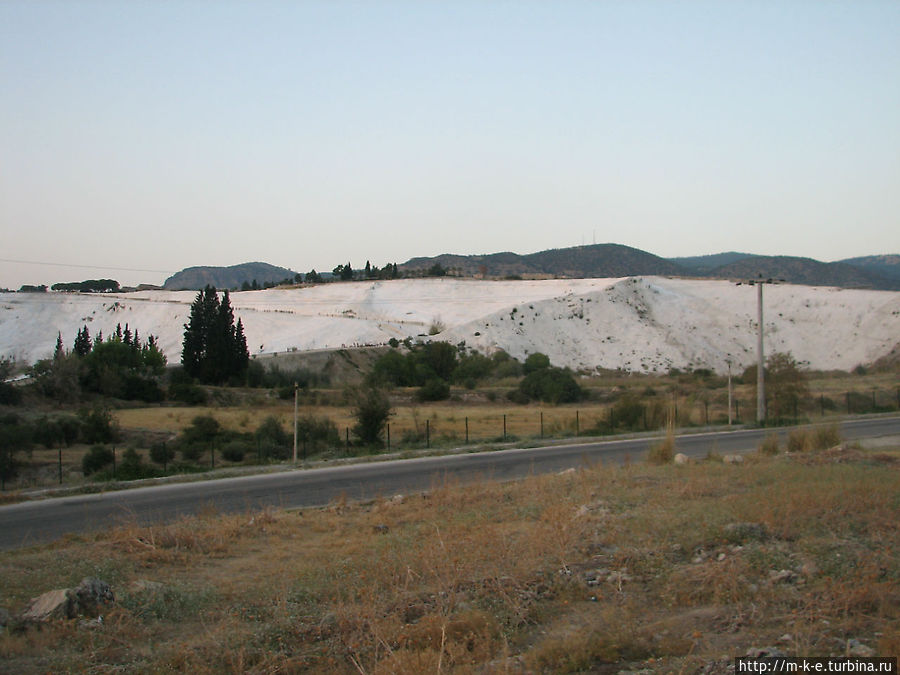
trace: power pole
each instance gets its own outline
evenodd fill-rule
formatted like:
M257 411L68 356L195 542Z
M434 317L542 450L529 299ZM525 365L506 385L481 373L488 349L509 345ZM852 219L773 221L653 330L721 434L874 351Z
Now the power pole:
M728 368L728 425L731 426L733 421L732 410L732 382L731 367L731 363L730 358L727 362Z
M771 278L763 279L760 274L759 278L736 282L738 286L744 283L757 286L757 314L758 326L757 349L758 354L757 377L757 424L764 425L766 418L765 386L764 379L764 373L765 363L763 338L764 330L763 307L763 285L777 283L785 280L781 279L776 280Z
M294 384L294 415L293 438L293 463L297 464L298 448L298 418L297 414L298 392L298 385L296 381Z
M762 426L766 419L764 383L764 372L765 362L764 357L763 334L764 329L763 318L763 281L757 282L758 312L758 357L757 380L757 423Z

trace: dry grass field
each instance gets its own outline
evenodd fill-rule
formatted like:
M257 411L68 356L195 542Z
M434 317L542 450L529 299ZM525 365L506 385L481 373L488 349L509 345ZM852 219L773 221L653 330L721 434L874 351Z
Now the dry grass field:
M69 538L51 546L0 554L0 605L15 614L46 589L73 586L88 575L111 583L117 600L99 622L59 621L40 627L12 626L0 635L0 672L391 673L616 673L621 672L724 673L732 658L756 647L774 647L791 656L842 655L868 648L880 655L900 655L900 467L897 448L870 451L844 446L836 449L772 455L753 454L737 466L710 459L691 464L600 466L503 484L435 485L428 493L298 512L270 511L223 516L212 513L159 526L119 526L94 536Z

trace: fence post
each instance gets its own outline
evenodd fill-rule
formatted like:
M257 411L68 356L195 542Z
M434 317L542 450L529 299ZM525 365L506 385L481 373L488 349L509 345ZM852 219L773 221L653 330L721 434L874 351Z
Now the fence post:
M540 438L543 439L544 437L544 426L543 411L541 411L540 414ZM898 389L898 400L900 400L900 389Z
M465 443L468 444L469 442L469 429L468 418L466 415L465 420Z
M506 414L503 414L503 440L505 443L507 436L507 418Z
M580 425L579 412L580 411L576 410L575 427L575 437L577 438L579 435L580 429Z
M704 400L705 412L705 423L708 427L709 423L709 404L707 400Z
M391 438L390 429L390 425L389 422L386 426L387 440L387 450L390 451L391 447Z
M62 474L62 449L60 444L58 451L58 461L59 479L59 483L61 486L63 481Z
M349 427L345 427L345 455L349 456Z
M116 457L116 449L114 446L112 450L113 462L113 474L114 478L115 478L117 474Z
M426 419L426 448L430 448L430 420Z
M851 415L851 404L850 391L846 392L847 413Z

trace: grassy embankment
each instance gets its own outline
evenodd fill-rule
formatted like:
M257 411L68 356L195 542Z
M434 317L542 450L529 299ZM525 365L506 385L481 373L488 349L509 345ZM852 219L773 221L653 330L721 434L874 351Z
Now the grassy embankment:
M271 511L224 516L213 514L154 527L124 526L84 538L72 537L52 546L0 555L1 605L15 612L46 589L76 584L83 576L99 576L112 584L118 600L100 625L80 627L77 620L0 635L0 670L11 672L258 672L394 673L613 672L628 668L664 672L696 672L715 660L717 671L752 647L776 646L789 655L843 655L858 641L882 655L900 654L900 481L899 448L869 452L852 449L771 455L753 454L740 466L711 460L685 466L597 466L505 484L437 485L427 494L299 512Z

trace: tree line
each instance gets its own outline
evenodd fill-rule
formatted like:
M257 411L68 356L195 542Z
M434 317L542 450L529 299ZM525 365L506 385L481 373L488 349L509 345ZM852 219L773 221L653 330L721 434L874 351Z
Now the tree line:
M437 263L424 270L406 271L400 270L396 263L389 263L381 268L372 264L367 260L363 268L354 268L350 262L338 265L333 268L330 275L318 272L314 268L304 275L299 273L276 282L270 281L261 283L256 279L243 281L240 287L240 291L249 291L262 290L284 285L307 284L369 280L389 280L405 278L442 277L447 276L450 270Z

